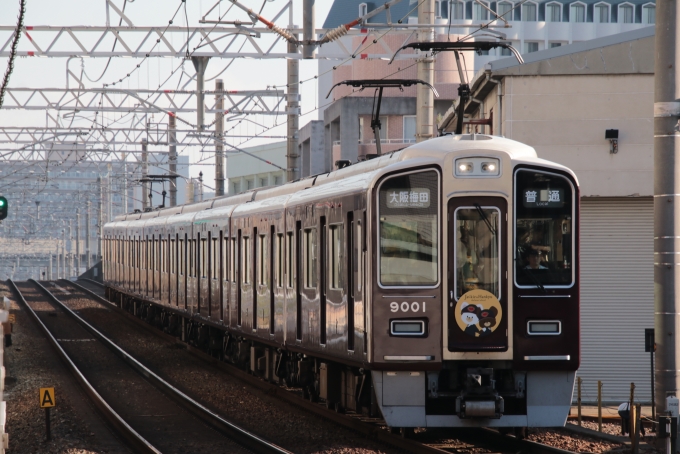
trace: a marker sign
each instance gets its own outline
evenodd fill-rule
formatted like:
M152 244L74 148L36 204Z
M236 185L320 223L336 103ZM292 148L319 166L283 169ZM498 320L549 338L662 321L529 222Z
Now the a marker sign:
M54 407L56 404L54 388L40 388L40 408L47 408Z

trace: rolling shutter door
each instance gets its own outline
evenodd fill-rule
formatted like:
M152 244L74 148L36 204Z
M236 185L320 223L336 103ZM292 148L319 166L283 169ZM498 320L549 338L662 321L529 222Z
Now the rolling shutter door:
M631 382L635 383L636 401L651 402L650 375L650 354L644 352L644 328L654 328L653 211L653 202L651 198L606 199L602 198L582 199L581 204L581 365L577 375L583 379L582 392L582 401L592 403L597 402L597 380L603 381L602 400L610 404L629 400Z

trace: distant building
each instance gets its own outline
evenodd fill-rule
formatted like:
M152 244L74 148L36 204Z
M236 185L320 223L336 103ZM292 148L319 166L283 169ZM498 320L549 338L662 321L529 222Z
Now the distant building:
M257 158L244 153L227 153L226 176L228 180L228 194L233 195L244 191L261 187L281 185L286 181L286 152L287 142L279 142L245 148L243 149ZM264 161L269 161L277 166L270 165Z

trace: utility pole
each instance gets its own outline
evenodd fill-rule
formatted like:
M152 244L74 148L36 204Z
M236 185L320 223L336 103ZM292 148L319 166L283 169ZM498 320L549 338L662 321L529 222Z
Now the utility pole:
M298 142L299 116L299 103L300 99L299 90L299 60L291 58L287 62L287 108L288 112L287 121L287 181L293 181L299 178L300 174ZM288 42L288 53L298 53L298 48L293 44Z
M147 179L148 171L148 156L147 147L148 143L146 138L141 140L142 152L142 179L145 180ZM148 196L149 190L149 185L148 181L142 181L142 211L145 211L149 206L149 200Z
M92 265L91 260L91 242L90 238L91 232L90 233L91 215L91 201L87 200L86 219L86 243L85 243L87 259L86 260L87 269L90 269Z
M224 147L222 143L224 128L224 97L222 92L224 91L224 84L222 79L217 79L216 82L216 109L218 111L215 115L215 133L216 137L215 144L215 181L216 197L223 196L225 192L224 153Z
M417 109L416 122L416 142L421 142L432 138L434 133L434 96L430 88L425 85L420 84L416 85L417 95L416 107ZM417 70L418 79L422 80L432 85L434 84L434 56L427 56L422 58L418 59ZM434 12L435 0L422 0L418 6L418 24L434 24ZM430 42L434 40L434 28L420 28L417 33L417 42Z
M655 209L654 232L654 279L656 363L655 400L660 414L666 409L666 397L670 395L677 396L680 389L680 331L680 303L677 298L680 287L680 264L678 259L680 251L680 226L676 221L680 211L680 180L676 177L680 171L680 122L680 85L678 79L680 73L676 68L679 63L680 39L677 27L677 2L669 0L657 0L656 9L654 123L654 199Z
M59 242L57 239L56 255L57 275L56 273L57 279L61 279L60 254Z
M169 171L170 175L177 175L177 162L176 139L176 117L174 113L170 111L168 119L168 129L169 151ZM170 186L169 196L170 202L170 206L173 207L177 205L177 183L176 178L170 178L169 182Z
M204 113L205 109L204 92L204 79L205 73L210 57L191 57L192 62L196 70L197 78L196 76L197 86L197 127L199 132L205 130Z
M76 244L75 251L76 249L75 261L75 265L76 271L75 275L78 276L80 275L81 260L80 251L80 210L78 207L76 210Z
M303 0L303 47L302 51L304 59L311 59L315 58L315 45L311 42L315 40L315 0Z

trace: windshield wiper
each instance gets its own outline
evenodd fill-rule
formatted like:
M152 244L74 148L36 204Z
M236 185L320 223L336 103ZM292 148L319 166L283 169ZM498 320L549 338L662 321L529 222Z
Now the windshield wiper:
M536 276L531 269L529 269L520 266L519 269L523 271L525 274L529 276L529 277L536 286L538 288L542 291L542 293L546 294L547 292L544 287L540 281ZM518 264L518 260L516 257L515 260Z
M491 224L483 210L479 204L475 203L474 206L477 211L491 233L492 232L496 237L497 233L495 229Z

